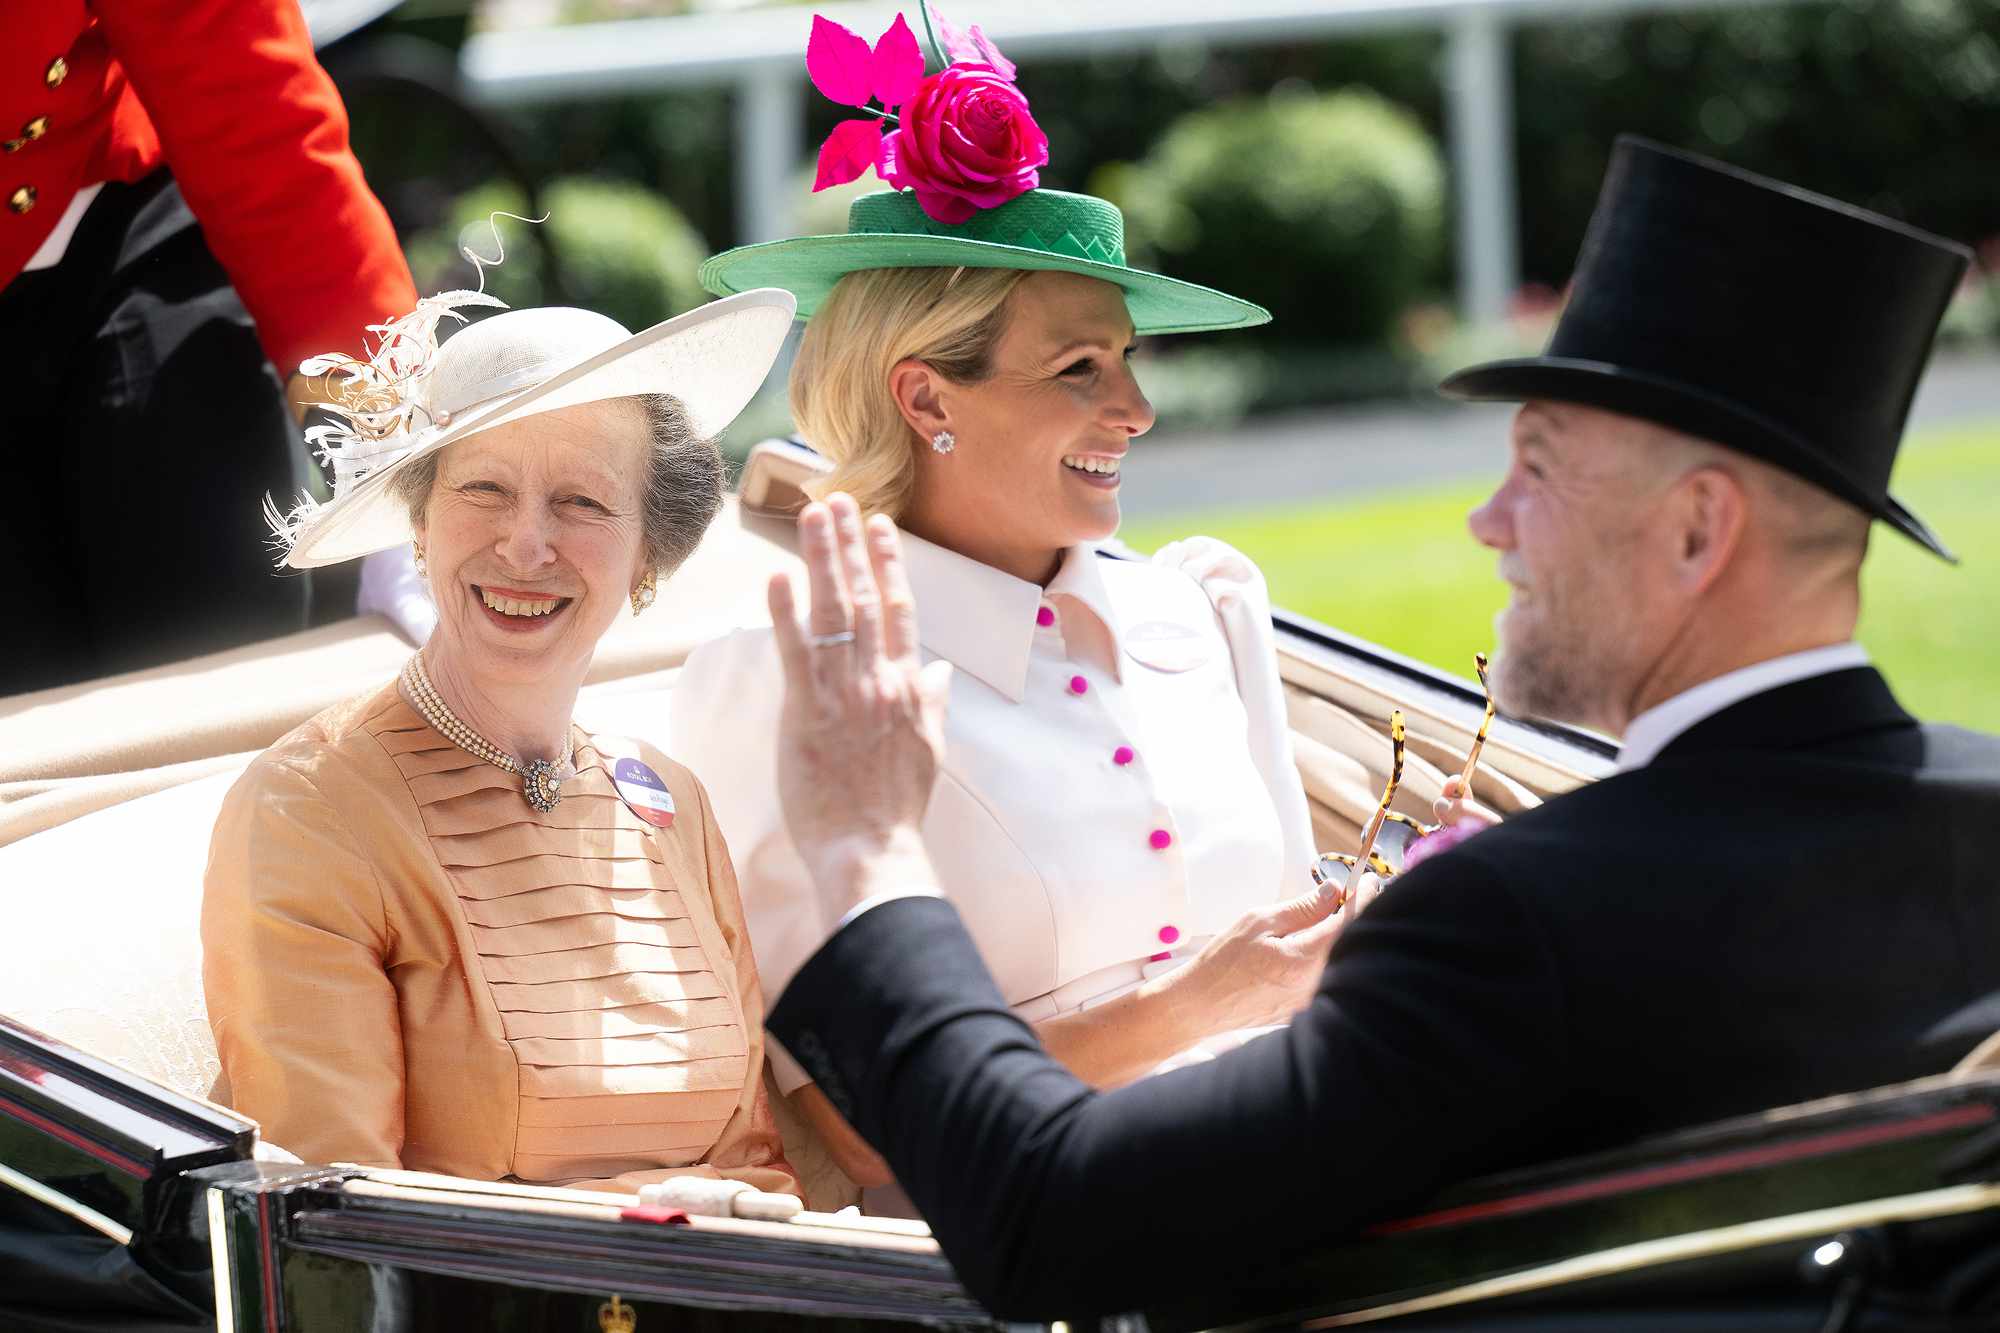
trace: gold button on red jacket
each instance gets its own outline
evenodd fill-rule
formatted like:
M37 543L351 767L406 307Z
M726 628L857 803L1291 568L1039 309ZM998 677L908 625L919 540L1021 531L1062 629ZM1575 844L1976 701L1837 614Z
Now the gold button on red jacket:
M416 296L392 228L349 149L347 118L336 91L316 58L296 0L0 0L0 139L24 141L0 158L0 198L32 197L30 210L0 212L0 287L13 281L83 187L98 182L132 182L166 163L253 319L272 363L287 374L306 356L337 348L360 351L363 328L410 309ZM46 121L39 136L26 130Z

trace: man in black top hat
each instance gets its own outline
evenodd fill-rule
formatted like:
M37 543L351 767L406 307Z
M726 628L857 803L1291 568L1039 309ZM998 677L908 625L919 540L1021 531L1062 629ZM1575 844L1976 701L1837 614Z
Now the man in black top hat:
M1471 521L1514 591L1501 623L1496 688L1503 705L1625 735L1619 773L1476 835L1398 878L1339 938L1317 992L1290 1027L1211 1062L1098 1095L1049 1059L1003 1003L947 901L937 896L917 832L938 744L939 681L922 674L890 531L875 531L865 556L851 503L808 510L801 527L814 585L809 641L781 583L772 600L789 681L780 778L789 820L836 930L794 978L772 977L771 1029L890 1163L974 1294L1014 1317L1136 1308L1310 1247L1465 1177L1699 1122L1945 1071L2000 1020L2000 740L1912 720L1851 639L1871 516L1946 554L1885 488L1909 399L1966 253L1895 223L1703 160L1621 139L1582 254L1571 300L1545 356L1461 372L1447 392L1522 401L1508 477Z

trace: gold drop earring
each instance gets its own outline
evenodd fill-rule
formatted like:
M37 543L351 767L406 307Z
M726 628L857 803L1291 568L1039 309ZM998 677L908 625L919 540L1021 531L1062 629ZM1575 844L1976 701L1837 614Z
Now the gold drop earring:
M655 570L648 569L630 595L632 614L636 617L652 606L657 596L657 579Z
M413 566L417 574L421 577L427 577L427 569L425 553L421 542L412 541Z

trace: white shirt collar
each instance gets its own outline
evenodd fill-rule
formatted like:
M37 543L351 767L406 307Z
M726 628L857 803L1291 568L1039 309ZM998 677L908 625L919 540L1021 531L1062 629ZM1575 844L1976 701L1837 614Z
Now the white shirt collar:
M79 189L36 251L22 267L22 272L33 271L55 267L64 257L86 211L103 188L103 182L98 182Z
M1634 718L1626 729L1617 763L1618 772L1641 768L1652 762L1669 744L1698 723L1747 698L1811 677L1869 665L1869 655L1859 643L1848 642L1798 652L1763 661L1710 679L1664 701Z
M904 531L901 535L906 571L918 610L923 646L967 671L1015 703L1024 698L1038 610L1046 599L1064 595L1090 609L1110 633L1115 653L1120 635L1094 547L1078 545L1065 551L1057 573L1047 590Z

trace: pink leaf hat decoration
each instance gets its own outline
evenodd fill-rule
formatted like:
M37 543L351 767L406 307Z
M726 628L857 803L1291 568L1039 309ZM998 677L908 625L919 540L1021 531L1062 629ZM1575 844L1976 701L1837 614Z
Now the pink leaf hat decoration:
M914 34L901 13L874 46L870 63L872 87L876 99L889 109L899 107L913 95L925 73L925 63Z
M883 136L880 121L850 121L838 124L819 150L814 192L855 180L869 168L876 165L881 154Z
M891 112L911 98L923 83L925 64L914 34L900 13L873 47L847 27L815 14L807 51L808 74L815 87L832 102L864 109L880 119L844 121L833 130L818 152L814 192L855 180L872 165L880 172L884 120L895 123ZM870 101L879 101L885 110L875 110Z
M986 37L978 25L973 25L967 30L961 30L947 20L935 5L922 0L935 27L945 60L952 63L986 64L1002 78L1011 82L1016 78L1017 70L1013 63L1005 58L994 43Z
M814 15L807 53L808 74L815 87L830 100L843 105L865 107L871 99L874 89L873 56L868 43L845 26Z

